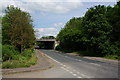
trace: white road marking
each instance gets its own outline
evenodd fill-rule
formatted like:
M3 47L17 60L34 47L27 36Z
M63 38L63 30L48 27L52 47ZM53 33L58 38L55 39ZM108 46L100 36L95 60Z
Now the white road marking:
M83 78L79 76L78 76L77 78Z
M63 67L61 67L62 69L70 73L74 76L78 78L83 78L81 77L67 69Z
M66 68L70 69L69 68L69 67L66 66Z
M72 74L72 75L77 77L78 78L83 78L77 75L78 74L79 74L79 72L77 72L77 74L73 73L72 71L68 70L69 68L70 67L68 67L60 62L54 59L46 54L43 53L44 55L56 62L63 66L62 68L61 66L62 69ZM86 75L82 74L80 75L84 76ZM76 72L76 70L72 70L75 72ZM76 59L70 58L74 60ZM71 57L66 57L69 58ZM67 70L66 67L67 68L68 68ZM62 54L62 56L63 56L63 55ZM64 67L65 67L65 68L64 68Z
M77 76L77 74L72 74L75 76Z
M102 66L100 64L92 63L88 63L91 64L98 66Z
M66 67L66 65L62 65L65 67Z
M81 74L82 76L86 76L87 75Z
M71 75L72 74L74 73L70 71Z
M61 67L63 70L68 71L70 70L65 69L67 68Z
M60 65L64 66L63 65L65 64L60 63Z
M79 72L76 73L79 74Z
M45 53L45 57L46 56L54 61L58 63L60 63L60 62L47 55Z

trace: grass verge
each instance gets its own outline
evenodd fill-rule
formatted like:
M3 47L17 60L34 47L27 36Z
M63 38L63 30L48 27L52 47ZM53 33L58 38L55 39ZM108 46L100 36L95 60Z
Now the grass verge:
M114 55L107 55L104 57L100 57L102 58L115 60L120 60L120 56Z
M16 68L25 67L29 67L36 64L37 62L37 56L36 58L35 54L31 54L31 57L29 58L22 55L17 55L17 57L20 57L18 59L14 60L10 60L3 62L2 67L3 68Z
M90 56L87 51L75 51L71 53L75 54L79 54L81 56Z
M91 55L86 51L76 51L71 53L75 54L79 54L81 56L85 56L96 57ZM120 60L120 56L114 55L107 55L103 57L100 57L101 58L109 59L114 60ZM100 56L97 56L98 58Z

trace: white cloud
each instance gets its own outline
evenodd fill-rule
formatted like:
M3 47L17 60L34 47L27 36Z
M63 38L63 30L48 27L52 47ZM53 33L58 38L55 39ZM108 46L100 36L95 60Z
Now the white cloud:
M51 28L35 28L36 33L36 37L39 38L43 36L56 36L57 33L57 29L53 27L49 27Z
M78 7L82 6L82 2L117 2L117 0L2 0L0 3L0 5L3 5L1 6L0 7L0 11L1 13L3 9L4 10L6 6L11 5L17 6L18 7L25 11L29 12L33 12L37 10L40 11L52 12L57 13L66 13L73 10L73 9L80 8Z
M57 30L61 30L64 26L66 24L59 22L61 23L54 23L53 25Z
M82 0L31 0L27 1L29 0L24 0L24 2L80 2Z
M64 23L60 23L62 22L58 23L54 23L53 26L58 27L64 28L62 27L64 27Z
M57 23L53 24L53 27L45 28L34 28L36 32L36 37L39 38L43 36L56 36L59 32L61 29L62 27L63 29L64 25L63 23Z
M117 2L119 0L23 0L21 1L28 2Z
M4 10L6 6L11 5L17 6L18 7L25 11L32 12L37 11L35 10L40 11L52 12L57 13L66 13L76 8L79 8L77 7L82 5L80 1L81 0L75 0L74 2L70 2L73 0L65 0L67 1L61 0L63 1L59 0L26 0L22 1L14 0L4 0L4 2L3 0L1 4L0 2L0 5L2 5L2 9Z

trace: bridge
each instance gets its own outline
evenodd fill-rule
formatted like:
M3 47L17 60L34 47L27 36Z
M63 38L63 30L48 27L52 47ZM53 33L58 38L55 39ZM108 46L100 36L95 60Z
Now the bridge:
M55 49L55 47L60 43L54 39L36 39L36 40L39 45L36 45L40 47L38 48L45 49Z

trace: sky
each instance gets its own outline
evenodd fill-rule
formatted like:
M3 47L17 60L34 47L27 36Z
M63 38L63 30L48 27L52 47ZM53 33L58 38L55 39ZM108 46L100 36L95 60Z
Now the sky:
M36 33L36 38L39 38L43 36L53 36L57 37L56 36L62 28L64 28L65 23L69 21L71 18L76 17L80 17L84 16L85 13L88 9L89 8L99 4L102 5L109 6L107 5L114 6L116 4L117 0L4 0L0 0L0 16L4 16L5 13L4 12L5 8L10 5L15 5L13 6L18 7L22 10L30 13L31 17L33 21L34 29L36 31L35 35Z

